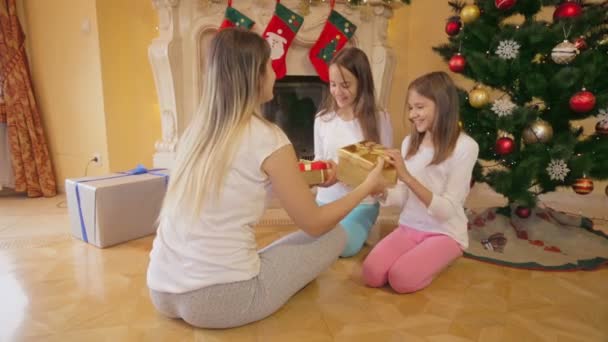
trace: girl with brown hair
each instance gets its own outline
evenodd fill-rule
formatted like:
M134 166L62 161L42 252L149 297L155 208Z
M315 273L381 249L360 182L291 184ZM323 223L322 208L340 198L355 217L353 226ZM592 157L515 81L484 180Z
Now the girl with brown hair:
M318 114L314 124L314 134L315 160L327 160L334 165L338 158L337 151L341 147L365 140L370 140L392 148L392 128L388 114L378 108L370 65L367 57L363 51L357 48L349 47L341 50L335 55L329 65L329 88L331 96L327 97L324 109ZM348 242L341 256L348 257L355 255L360 251L369 234L379 214L379 203L374 197L367 197L340 222L348 236ZM317 189L317 203L322 204L333 202L345 196L351 189L344 184L337 182L334 175Z
M467 220L463 206L470 189L470 181L479 150L478 144L459 128L459 107L457 89L448 75L443 72L433 72L414 80L408 88L409 119L414 127L413 131L402 143L401 153L397 150L389 151L393 164L397 169L399 181L396 187L383 194L382 202L386 205L400 205L402 210L399 220L399 227L377 244L364 261L363 276L365 283L372 287L381 287L388 283L398 293L414 292L428 286L435 277L452 262L462 255L462 251L468 247Z

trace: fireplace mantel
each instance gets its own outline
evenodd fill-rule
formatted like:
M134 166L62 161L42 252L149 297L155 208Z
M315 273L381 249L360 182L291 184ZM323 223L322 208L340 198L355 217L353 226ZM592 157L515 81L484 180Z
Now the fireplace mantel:
M223 17L227 2L218 0L151 0L159 15L158 36L149 47L149 57L154 77L158 98L161 118L162 136L155 144L154 167L172 167L178 137L187 125L198 103L205 53L204 48L217 29ZM400 6L398 0L390 7L383 4L382 0L368 0L366 5L358 7L350 7L343 1L338 0L335 9L359 27L349 44L361 48L369 55L379 103L386 108L391 87L394 59L391 49L387 44L387 34L388 22L392 16L394 8ZM287 75L317 75L308 58L308 52L316 41L326 21L329 10L328 2L322 2L309 7L302 26L287 54ZM272 0L235 0L232 6L257 22L252 30L261 34L270 20L273 13L276 1ZM283 0L282 4L298 12L302 1L298 0Z

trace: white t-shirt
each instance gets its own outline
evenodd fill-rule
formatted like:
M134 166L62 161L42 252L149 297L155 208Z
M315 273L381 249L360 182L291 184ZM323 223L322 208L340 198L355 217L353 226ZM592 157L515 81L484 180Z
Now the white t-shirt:
M204 205L199 220L192 224L179 219L161 221L152 248L147 276L148 287L157 291L172 293L183 293L216 284L247 280L259 275L260 263L253 227L263 214L270 189L269 176L260 168L265 159L278 149L290 143L284 133L276 126L254 117L245 131L233 163L228 172L224 186L218 200Z
M314 123L314 148L316 160L334 160L337 164L338 160L338 150L345 146L360 142L364 139L364 135L358 120L355 119L347 121L343 120L334 112L321 116L317 116ZM328 188L320 187L317 188L317 201L324 203L332 202L341 198L353 189L342 183L339 182ZM389 115L385 112L381 112L378 116L379 143L392 149L393 137L392 127ZM369 205L378 202L371 197L367 197L361 202Z
M402 207L399 223L421 231L445 234L456 240L465 250L468 246L467 219L464 209L464 203L470 190L470 183L473 168L477 159L479 150L478 144L468 135L461 133L451 156L439 164L435 165L429 165L434 155L434 147L420 147L417 153L405 162L408 171L433 194L431 205L427 208L424 204L405 184L399 181L396 187L388 190L388 198L381 204L385 206L396 205ZM401 154L405 157L409 143L409 136L403 140Z

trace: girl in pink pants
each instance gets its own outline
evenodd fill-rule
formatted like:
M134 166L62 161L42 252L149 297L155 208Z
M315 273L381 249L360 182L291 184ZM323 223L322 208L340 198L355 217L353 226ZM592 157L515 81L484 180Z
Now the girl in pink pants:
M453 261L462 255L462 251L468 247L467 220L463 206L470 189L470 179L479 152L478 144L459 128L459 108L457 88L445 72L434 72L413 80L408 89L409 118L415 129L403 141L401 151L393 150L388 152L397 171L399 180L397 186L380 196L382 205L398 205L402 207L398 227L374 247L363 263L363 277L366 284L372 287L381 287L388 283L398 293L415 292L429 285L434 278Z

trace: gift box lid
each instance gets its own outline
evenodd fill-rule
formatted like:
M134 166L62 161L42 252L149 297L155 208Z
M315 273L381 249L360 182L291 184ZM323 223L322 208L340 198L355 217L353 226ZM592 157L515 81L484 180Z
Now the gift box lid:
M323 170L328 169L328 164L322 161L315 161L301 160L298 164L300 171L312 171Z
M367 169L372 169L375 165L379 157L380 158L389 159L389 157L386 153L388 148L380 144L370 141L365 140L360 142L350 145L341 148L338 152L339 157L348 158L353 162ZM391 169L395 167L388 163L384 163L384 169Z
M84 187L92 188L96 189L101 188L117 186L130 183L147 181L151 179L158 179L159 177L164 178L166 184L168 181L169 173L169 169L155 169L145 170L145 172L134 171L138 168L124 172L119 172L101 176L92 176L77 178L70 178L65 180L66 184L78 184Z

